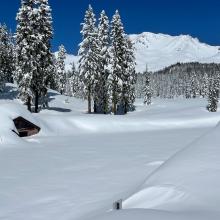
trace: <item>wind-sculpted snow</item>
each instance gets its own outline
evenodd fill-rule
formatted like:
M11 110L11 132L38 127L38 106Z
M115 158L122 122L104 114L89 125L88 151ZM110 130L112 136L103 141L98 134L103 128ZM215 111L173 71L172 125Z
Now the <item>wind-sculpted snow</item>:
M169 159L148 178L143 186L132 196L124 202L125 208L150 208L171 211L190 211L195 210L212 211L219 212L220 195L220 191L219 187L220 183L220 150L219 146L220 138L220 123L218 126L200 138L194 141L188 146Z

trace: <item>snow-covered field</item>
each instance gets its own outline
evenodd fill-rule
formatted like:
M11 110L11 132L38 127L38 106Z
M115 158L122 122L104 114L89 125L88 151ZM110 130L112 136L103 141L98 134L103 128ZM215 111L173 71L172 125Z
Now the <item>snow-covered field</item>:
M29 114L18 101L12 99L15 91L11 86L8 94L0 96L0 219L9 220L68 220L72 219L80 220L89 219L93 220L142 219L156 220L167 219L171 220L188 219L219 219L220 186L220 126L217 125L220 120L220 113L209 113L205 110L206 100L201 99L191 100L154 100L153 106L147 107L143 106L141 100L136 101L137 110L125 116L102 115L86 114L86 102L72 98L68 98L51 91L50 109L44 110L39 114ZM37 136L21 139L10 130L15 128L11 120L18 115L26 117L41 127L41 131ZM124 199L122 211L111 211L112 203L119 199Z

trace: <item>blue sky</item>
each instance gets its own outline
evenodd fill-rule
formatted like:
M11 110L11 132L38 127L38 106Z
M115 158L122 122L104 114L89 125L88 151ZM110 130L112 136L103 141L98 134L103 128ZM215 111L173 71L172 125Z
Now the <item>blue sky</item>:
M111 18L115 10L119 9L127 33L140 33L144 31L159 33L165 33L173 35L184 34L189 34L200 39L202 41L214 45L220 45L220 0L136 0L49 0L51 6L53 11L54 27L55 35L54 33L53 48L54 52L60 44L64 44L69 53L77 53L79 43L81 39L80 33L80 24L83 20L84 14L89 4L93 5L94 10L98 16L102 9L105 9L109 17ZM16 25L15 17L21 0L8 0L6 1L2 1L0 7L0 23L6 23L14 32Z

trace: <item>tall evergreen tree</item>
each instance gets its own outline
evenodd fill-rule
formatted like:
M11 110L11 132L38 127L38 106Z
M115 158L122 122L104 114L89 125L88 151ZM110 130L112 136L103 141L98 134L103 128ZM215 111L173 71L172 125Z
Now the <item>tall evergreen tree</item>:
M38 36L35 35L35 31L33 28L33 23L31 15L32 15L34 7L34 0L21 0L21 7L17 15L17 22L18 22L16 34L16 73L15 78L18 84L19 90L19 97L27 104L29 112L31 109L31 101L33 94L31 90L31 86L34 73L37 69L35 48L34 46Z
M39 41L37 46L39 63L38 71L33 80L34 84L33 88L35 93L35 112L39 112L38 111L39 98L43 98L43 103L42 103L44 106L46 99L47 89L50 76L51 76L51 72L54 68L53 55L51 51L51 41L53 37L52 19L51 10L50 6L49 5L48 0L36 0L36 2L38 10L38 15L37 32L39 36Z
M123 73L125 73L125 63L126 43L124 30L120 15L118 11L117 10L115 14L113 17L111 24L111 63L112 69L110 77L111 83L112 106L112 110L115 115L119 109L118 109L123 102L122 92L125 91L123 87Z
M192 98L196 98L198 94L198 80L195 72L193 72L191 79L191 94Z
M218 108L219 91L220 87L220 80L219 75L220 77L219 73L215 73L211 78L210 76L209 83L209 88L208 99L208 103L207 110L211 112L216 112Z
M38 112L39 98L44 97L47 92L46 85L49 73L51 69L52 61L52 54L50 51L50 41L52 38L52 23L51 10L47 0L21 0L21 7L17 15L17 20L18 22L16 36L16 54L17 62L16 79L18 83L19 89L19 95L24 101L28 103L28 109L30 110L31 103L31 99L35 101L35 112Z
M145 87L143 93L144 91L144 104L146 105L150 105L152 102L152 92L150 82L150 74L146 72L146 76Z
M58 83L59 90L61 94L64 94L65 92L67 79L66 74L65 66L66 52L65 48L62 44L59 48L59 50L57 60L56 66L57 66Z
M56 62L57 62L56 58L54 54L52 54L52 65L49 66L48 75L46 81L46 86L50 88L51 89L56 90L60 89L58 87L58 79L57 81L58 76L56 66Z
M208 72L205 72L202 78L201 94L203 98L207 97L209 88L209 77L207 73Z
M13 76L15 68L15 52L14 43L12 35L8 30L6 25L1 25L0 23L0 90L2 90L6 82L13 82Z
M128 113L127 112L135 109L134 103L135 101L136 96L135 93L135 87L137 80L136 65L134 52L134 48L132 43L130 39L127 36L126 41L127 43L126 48L125 59L126 63L126 67L125 71L123 75L125 76L125 80L123 80L123 82L125 85L126 91L125 89L124 102L124 113Z
M66 83L65 94L69 96L74 96L75 94L75 90L77 90L77 86L74 84L79 82L77 80L76 78L78 74L77 75L76 70L74 62L71 65L71 69L67 71L66 76Z
M109 68L110 59L109 50L110 43L109 28L109 20L105 12L106 11L102 11L100 15L98 29L98 52L99 56L98 65L98 70L96 73L95 78L94 99L94 112L97 113L104 113L104 114L108 113L109 109L109 95L108 91L109 83L108 84Z
M83 93L82 82L81 82L79 77L79 73L76 69L74 61L72 64L72 67L70 71L71 72L70 76L71 75L70 83L71 87L71 91L72 95L73 96L77 98L83 98Z
M81 29L82 39L83 39L79 46L80 46L79 52L78 54L80 55L79 66L80 79L83 81L85 94L86 94L88 102L88 113L92 113L92 98L94 94L94 90L95 78L96 74L98 71L98 62L100 57L98 55L98 44L97 35L96 20L95 15L91 6L90 4L89 7L85 14L84 23L82 23L82 31Z

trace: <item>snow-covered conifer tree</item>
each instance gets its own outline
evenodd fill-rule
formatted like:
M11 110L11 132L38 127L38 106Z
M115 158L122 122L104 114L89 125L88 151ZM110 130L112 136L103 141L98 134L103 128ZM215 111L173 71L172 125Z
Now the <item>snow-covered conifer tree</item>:
M57 60L56 66L57 70L58 81L58 85L60 93L63 94L65 93L66 85L66 80L67 80L65 67L66 51L64 46L62 44L59 48L59 50Z
M35 31L33 27L33 21L31 16L33 12L34 6L34 0L21 0L21 7L17 15L17 21L18 23L16 33L16 71L15 78L18 84L19 90L19 97L27 104L29 112L31 109L31 101L33 94L31 89L32 81L34 73L37 69L36 53L35 44L39 37L35 35Z
M48 74L48 76L46 80L46 83L45 83L47 87L54 90L58 90L58 79L57 81L58 76L56 66L56 62L57 62L56 58L54 54L52 54L52 63L49 67Z
M211 112L216 112L218 108L219 91L220 89L220 74L218 73L213 73L212 77L210 77L209 82L209 88L208 99L208 103L207 110Z
M78 71L76 69L74 61L71 65L72 65L72 67L69 74L70 74L70 83L71 95L78 98L82 98L82 96L81 96L83 88L82 88L80 80Z
M152 93L151 84L150 75L146 67L146 71L145 74L144 74L146 78L145 81L145 86L143 91L144 95L144 104L146 105L150 105L152 102Z
M202 83L201 88L201 94L203 98L207 97L209 90L209 77L207 73L208 72L205 72L202 78L202 82L200 83Z
M48 75L51 69L52 61L52 54L50 51L50 41L52 38L52 23L51 10L48 3L48 0L21 0L21 7L17 15L17 20L18 22L16 36L16 58L17 60L16 65L17 67L15 77L19 87L19 96L26 102L28 102L29 109L30 111L31 99L35 101L35 112L38 112L39 99L47 94L46 84L48 81Z
M92 113L92 99L94 92L95 77L97 72L98 72L98 62L100 57L98 55L98 41L96 24L96 20L95 15L91 6L90 4L89 7L85 14L84 23L82 23L82 31L81 29L82 39L83 39L79 46L80 46L79 53L78 53L81 57L79 61L79 70L80 78L82 81L84 85L84 89L88 102L88 113Z
M0 90L2 90L6 82L13 82L13 76L15 68L15 57L14 44L13 40L12 35L8 30L6 25L1 25L0 23Z
M191 77L191 94L192 98L196 98L198 94L198 81L197 76L195 72L194 71Z
M112 68L110 76L111 87L112 103L112 110L114 114L118 114L117 113L119 106L123 105L123 98L124 98L122 94L123 88L123 74L125 73L126 61L125 57L126 51L126 42L124 30L120 15L118 11L118 9L113 17L111 24L111 64Z
M48 83L48 79L50 78L51 72L54 68L53 55L51 51L51 41L53 37L52 19L51 10L50 6L49 5L48 0L36 0L37 7L38 11L38 20L36 28L37 28L37 34L39 35L39 39L37 47L38 52L37 52L39 60L38 62L39 66L38 69L37 74L34 75L33 81L34 85L33 87L35 94L35 112L39 112L38 111L39 98L42 98L43 106L45 101L47 103L46 99Z
M135 94L135 88L137 80L136 65L134 52L134 48L130 39L127 36L126 41L127 45L126 46L125 60L126 64L125 66L126 66L124 74L125 80L123 80L123 85L124 83L126 90L125 88L124 103L124 113L127 113L127 111L133 111L135 108L134 104L136 95Z
M109 72L108 68L109 68L110 57L109 52L110 40L109 31L109 20L105 12L106 11L102 11L100 15L98 29L98 51L99 55L98 64L98 70L96 73L95 78L94 99L94 112L97 113L104 113L104 114L108 113L109 109L109 96L108 89L109 85L108 80Z

